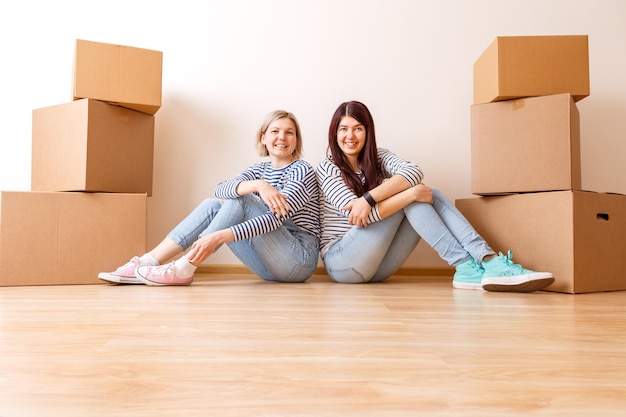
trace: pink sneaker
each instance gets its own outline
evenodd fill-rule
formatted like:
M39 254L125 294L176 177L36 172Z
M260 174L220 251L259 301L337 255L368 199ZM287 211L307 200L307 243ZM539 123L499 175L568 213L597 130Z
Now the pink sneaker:
M136 277L135 272L136 268L141 265L139 257L135 256L130 261L116 269L114 272L102 272L98 274L98 278L102 280L110 283L119 284L143 284L143 282Z
M175 275L174 270L174 261L168 264L157 266L142 265L138 267L136 271L136 276L141 282L151 286L171 286L190 285L194 279L193 275L187 278L180 278Z

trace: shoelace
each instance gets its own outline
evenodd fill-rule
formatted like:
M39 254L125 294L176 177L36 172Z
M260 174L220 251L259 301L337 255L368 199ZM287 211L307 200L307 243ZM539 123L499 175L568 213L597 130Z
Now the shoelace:
M511 250L508 250L507 254L506 256L501 253L499 255L500 259L507 265L507 267L514 269L522 273L526 270L519 264L514 263L512 260L513 254Z
M124 265L120 267L115 271L118 272L122 272L129 268L136 268L139 263L138 261L139 257L135 256L128 262Z
M472 268L473 269L477 271L482 273L484 272L484 268L480 265L474 260L472 258L472 262L470 264Z
M173 262L168 264L159 266L152 269L151 271L151 275L157 275L164 276L168 274L174 275L173 268L174 270L174 264Z

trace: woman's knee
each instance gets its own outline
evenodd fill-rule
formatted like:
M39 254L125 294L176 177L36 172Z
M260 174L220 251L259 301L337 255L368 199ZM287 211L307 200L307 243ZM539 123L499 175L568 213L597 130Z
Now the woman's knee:
M438 201L447 201L448 199L447 197L441 190L433 188L432 190L433 194L433 201L437 200Z
M404 214L408 216L410 213L414 213L419 212L425 210L431 210L434 205L443 202L447 201L445 194L438 189L432 188L432 197L433 201L432 204L420 202L413 202L404 208Z
M219 211L223 204L221 200L212 198L207 198L200 203L199 208L201 210L208 214L211 213L215 213L213 212Z

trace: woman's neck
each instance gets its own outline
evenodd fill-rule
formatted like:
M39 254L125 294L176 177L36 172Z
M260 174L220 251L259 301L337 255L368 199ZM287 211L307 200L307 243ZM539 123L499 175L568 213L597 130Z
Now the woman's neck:
M271 157L270 155L270 161L272 168L279 169L285 167L291 163L296 159L293 155L287 158L279 158Z

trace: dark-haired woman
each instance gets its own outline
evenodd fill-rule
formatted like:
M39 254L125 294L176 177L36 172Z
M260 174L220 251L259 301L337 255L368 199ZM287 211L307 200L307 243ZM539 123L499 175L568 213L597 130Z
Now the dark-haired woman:
M381 281L394 274L403 264L422 238L449 264L455 267L453 287L463 289L483 289L493 291L533 292L546 287L554 281L552 273L531 271L512 261L511 250L506 255L496 254L448 199L441 192L422 183L423 173L417 165L400 158L389 150L377 147L373 117L363 102L351 101L340 104L330 122L327 157L318 165L317 174L322 194L322 236L320 244L322 260L327 271L334 281L345 283L361 283Z

